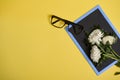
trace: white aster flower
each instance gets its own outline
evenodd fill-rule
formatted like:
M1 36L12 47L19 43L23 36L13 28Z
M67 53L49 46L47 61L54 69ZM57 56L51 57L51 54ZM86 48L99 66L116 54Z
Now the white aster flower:
M108 41L111 46L116 40L117 39L113 36L108 35L108 36L103 37L102 42L104 44L106 44Z
M104 35L103 31L102 33L100 29L96 29L92 31L89 36L88 39L91 44L95 44L99 45L102 40L103 39L101 39Z
M90 52L91 52L90 57L93 61L94 62L98 63L100 58L101 58L101 54L102 54L99 48L95 45L93 46L92 47L92 48Z

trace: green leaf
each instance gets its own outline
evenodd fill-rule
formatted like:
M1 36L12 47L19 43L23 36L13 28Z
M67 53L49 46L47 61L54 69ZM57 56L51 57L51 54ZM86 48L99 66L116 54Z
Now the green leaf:
M120 72L115 72L114 75L119 75L120 73Z

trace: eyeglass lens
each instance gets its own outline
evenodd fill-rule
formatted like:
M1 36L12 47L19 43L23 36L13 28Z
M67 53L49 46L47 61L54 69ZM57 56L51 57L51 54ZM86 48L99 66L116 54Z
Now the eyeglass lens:
M52 26L53 25L56 27L60 28L64 27L65 23L64 21L54 17L51 19Z

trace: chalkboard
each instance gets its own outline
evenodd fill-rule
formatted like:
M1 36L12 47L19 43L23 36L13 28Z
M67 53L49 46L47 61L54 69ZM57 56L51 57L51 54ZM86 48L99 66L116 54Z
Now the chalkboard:
M117 42L112 46L114 50L118 53L120 53L120 36L116 29L115 28L105 14L100 7L101 6L97 6L91 10L81 17L74 22L77 23L81 25L83 25L84 29L85 30L80 33L81 34L76 35L73 30L73 27L70 25L66 27L66 30L67 32L74 42L85 58L91 66L96 73L98 75L102 73L108 69L112 66L118 62L111 59L108 59L103 62L100 65L96 66L95 65L90 58L90 50L88 46L86 46L85 41L86 37L87 38L84 31L90 32L93 28L94 25L99 25L101 29L102 28L105 31L109 33L111 33L115 34L118 38Z

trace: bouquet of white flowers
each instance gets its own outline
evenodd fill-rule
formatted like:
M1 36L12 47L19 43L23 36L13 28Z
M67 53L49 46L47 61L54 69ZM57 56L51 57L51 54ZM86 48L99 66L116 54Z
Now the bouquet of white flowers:
M120 56L113 50L112 45L117 41L117 37L113 34L105 32L105 31L98 26L96 26L96 28L92 30L88 35L87 33L87 40L90 45L91 49L90 47L90 57L93 62L94 63L98 65L103 61L108 58L110 58L118 61L119 63L120 61Z

